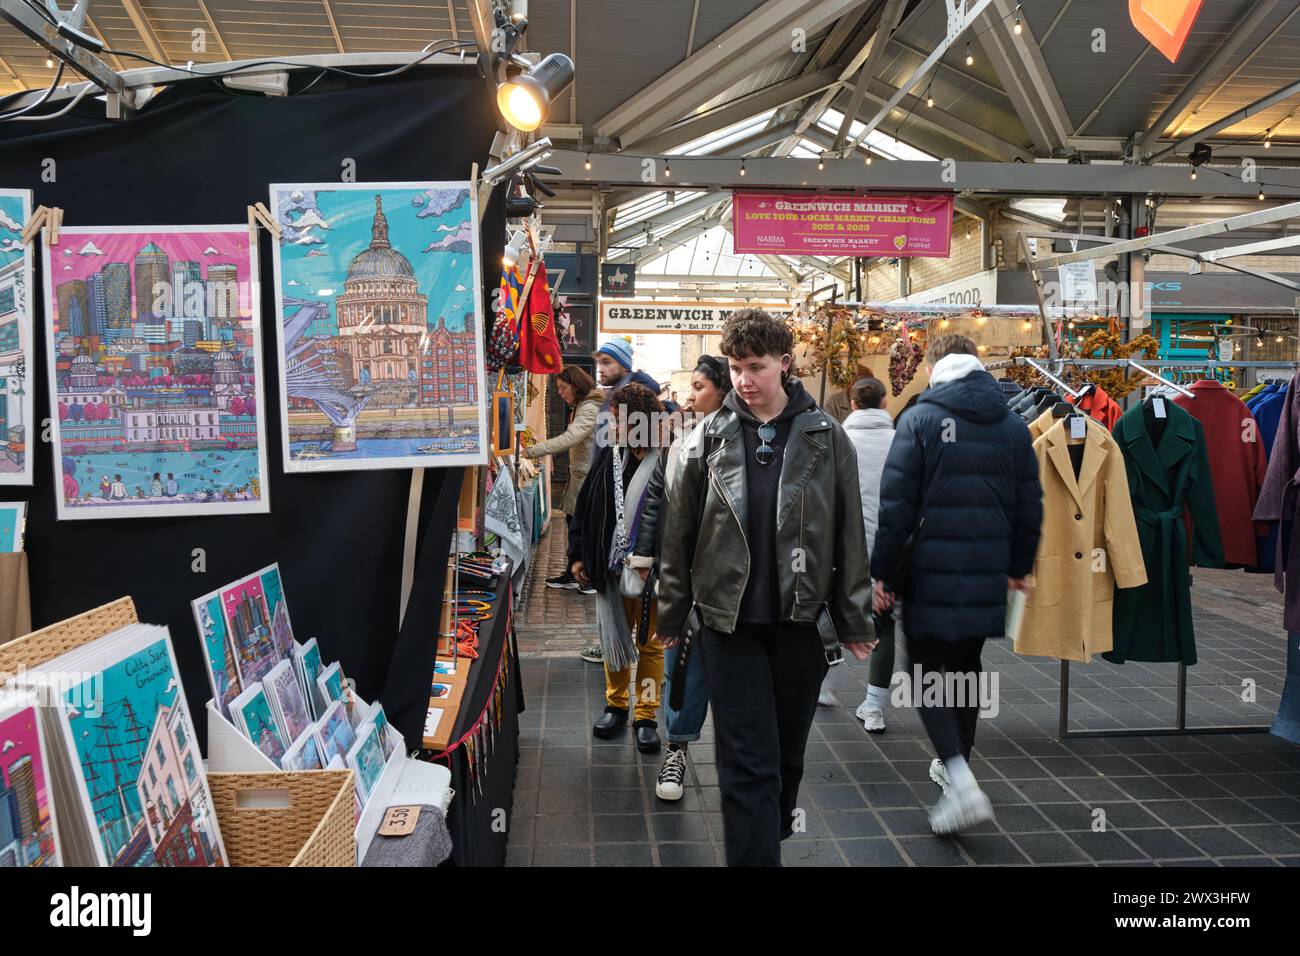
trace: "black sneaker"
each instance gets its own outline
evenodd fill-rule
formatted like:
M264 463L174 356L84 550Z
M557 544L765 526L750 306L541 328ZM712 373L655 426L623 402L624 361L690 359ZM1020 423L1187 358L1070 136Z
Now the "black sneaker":
M575 584L582 594L589 595L597 593L596 589L588 585Z
M580 586L577 581L568 570L566 572L558 576L546 579L544 583L546 587L556 589L576 589Z

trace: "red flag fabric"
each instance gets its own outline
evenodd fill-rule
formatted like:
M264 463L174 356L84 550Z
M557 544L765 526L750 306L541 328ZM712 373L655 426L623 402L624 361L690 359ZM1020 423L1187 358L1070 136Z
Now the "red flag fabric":
M551 301L551 292L548 284L544 263L539 263L528 296L526 307L520 312L519 331L520 342L518 360L521 367L537 374L555 374L562 369L563 363Z

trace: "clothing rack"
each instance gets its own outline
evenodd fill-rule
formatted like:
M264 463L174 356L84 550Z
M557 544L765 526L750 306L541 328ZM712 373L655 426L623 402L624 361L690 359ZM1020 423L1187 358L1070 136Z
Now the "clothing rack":
M1091 730L1073 731L1069 729L1070 662L1062 659L1059 682L1058 735L1061 739L1084 738L1264 733L1269 731L1271 725L1187 727L1187 683L1186 664L1180 661L1178 667L1176 714L1176 726L1168 728L1127 728L1116 730ZM1125 367L1132 368L1192 398L1194 394L1160 375L1138 360L1123 359L1059 359L1048 362L1059 370L1065 367L1104 368ZM1154 361L1157 366L1200 367L1277 367L1284 364L1296 366L1300 363L1215 361L1208 359L1204 361L1188 360ZM1013 365L1029 366L1049 381L1073 395L1078 394L1032 358L1020 356L1013 359L989 364L988 369L1004 368Z

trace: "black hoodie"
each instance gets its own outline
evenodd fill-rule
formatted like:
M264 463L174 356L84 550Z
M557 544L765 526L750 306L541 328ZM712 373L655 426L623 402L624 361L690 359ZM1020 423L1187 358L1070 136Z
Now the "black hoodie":
M766 466L758 464L755 453L762 443L756 431L763 422L756 417L734 389L727 394L723 404L738 415L745 447L747 519L746 535L750 552L750 576L740 605L738 622L749 624L772 624L780 621L780 593L775 551L777 505L785 450L794 417L817 405L797 377L786 381L787 406L771 423L776 427L776 435L771 444L776 450L776 457Z

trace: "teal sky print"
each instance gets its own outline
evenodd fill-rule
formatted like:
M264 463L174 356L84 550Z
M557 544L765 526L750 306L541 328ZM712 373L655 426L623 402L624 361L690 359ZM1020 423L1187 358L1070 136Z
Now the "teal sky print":
M147 745L159 711L176 699L178 686L166 640L161 640L102 671L102 713L82 712L75 707L90 699L95 688L93 680L66 692L64 701L71 709L69 724L97 822L110 864L142 814L136 783L142 753Z
M330 314L323 332L338 334L333 300L342 292L348 264L371 243L376 194L382 197L383 212L388 221L390 244L411 263L421 292L428 296L428 326L435 329L441 317L450 331L464 330L467 316L473 316L473 256L466 234L473 226L467 189L400 189L358 188L337 191L301 190L302 198L286 216L277 210L277 220L302 225L302 230L287 229L280 250L282 292L288 297L326 303Z
M261 579L263 593L270 616L274 618L277 606L283 601L283 592L279 572L275 569L262 574Z
M21 240L21 235L25 224L23 220L23 202L20 196L0 196L0 268L22 257L24 253L24 247Z

